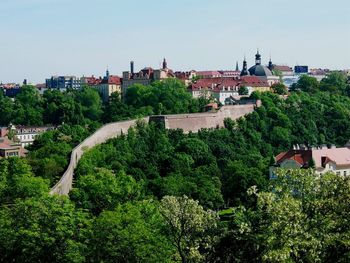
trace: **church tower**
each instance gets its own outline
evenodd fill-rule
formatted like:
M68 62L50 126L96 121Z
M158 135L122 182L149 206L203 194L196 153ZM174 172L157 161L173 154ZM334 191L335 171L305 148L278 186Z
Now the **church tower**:
M272 64L271 55L270 58L268 66L269 70L271 70L272 72L273 68L273 62Z
M167 62L165 58L163 59L162 68L163 70L167 69Z
M235 71L239 71L238 61L236 61L236 67Z
M243 66L240 76L244 76L249 75L248 71L246 58L244 56Z
M261 65L261 55L259 54L259 50L257 50L257 54L255 55L255 59L256 65Z

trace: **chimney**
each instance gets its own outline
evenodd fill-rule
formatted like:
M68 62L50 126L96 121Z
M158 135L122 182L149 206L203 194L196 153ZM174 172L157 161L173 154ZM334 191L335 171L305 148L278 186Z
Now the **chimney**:
M130 69L132 76L134 73L134 61L131 61L130 64Z

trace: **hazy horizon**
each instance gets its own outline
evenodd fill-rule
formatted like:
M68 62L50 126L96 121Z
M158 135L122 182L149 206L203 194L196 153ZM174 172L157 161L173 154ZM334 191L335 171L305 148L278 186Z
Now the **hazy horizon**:
M241 69L244 54L250 66L254 63L254 56L258 47L262 56L262 63L267 64L271 53L272 61L277 64L299 65L335 69L350 69L350 37L348 33L350 22L350 4L347 0L321 1L256 0L234 3L230 0L212 1L205 0L153 1L135 1L131 2L106 0L77 1L59 0L2 0L0 6L0 27L2 38L0 45L0 82L22 82L25 77L29 82L42 83L52 75L100 76L104 74L107 66L112 74L121 75L122 71L129 69L129 61L134 59L136 71L146 66L159 67L163 57L167 58L169 67L175 70L203 70L234 69L238 60Z

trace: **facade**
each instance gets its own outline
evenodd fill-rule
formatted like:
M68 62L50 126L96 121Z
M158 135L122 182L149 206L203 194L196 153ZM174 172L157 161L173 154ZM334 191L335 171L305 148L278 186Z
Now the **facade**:
M213 78L203 78L196 81L189 86L189 90L194 98L204 97L207 98L213 98L222 104L226 104L226 101L232 98L239 98L239 88L243 86L248 88L248 95L255 91L259 91L262 92L266 91L270 91L270 87L268 82L255 76L243 76L239 78L229 78L225 77Z
M93 87L98 85L101 84L102 80L102 78L101 77L97 78L96 77L92 75L91 77L86 77L84 76L80 78L80 82L81 86L88 86Z
M10 97L15 97L20 91L20 84L14 83L10 83L4 84L0 83L0 92L3 92L4 95Z
M20 143L16 143L4 137L0 137L0 158L19 157L24 157L27 152L26 150L22 148Z
M292 68L286 65L278 65L272 64L272 63L271 59L269 63L269 68L272 72L276 72L282 75L280 76L282 77L289 76L293 76L294 74L294 72Z
M121 94L122 79L119 76L109 75L109 71L107 69L106 74L106 76L104 77L99 85L95 86L99 92L102 98L103 102L108 102L111 95L116 92L120 94Z
M46 88L49 89L57 89L61 90L72 89L79 89L81 85L80 84L80 79L79 79L74 76L52 76L51 78L47 79L46 80Z
M316 173L321 175L327 172L332 172L338 175L345 176L350 176L350 144L349 147L336 148L337 147L333 146L329 148L325 146L307 149L302 147L294 147L294 149L281 153L275 157L276 163L274 166L270 167L270 178L274 178L274 170L278 167L288 169L292 169L309 168L313 162Z
M34 127L18 126L10 125L10 127L6 127L0 128L0 137L5 137L5 139L8 135L10 130L13 132L14 136L14 141L18 142L22 148L32 145L34 141L36 136L44 132L55 129L55 127L51 126L38 127Z
M196 72L193 70L191 71L185 71L187 72L178 71L174 72L175 77L180 80L184 82L186 86L190 85L190 84L195 76L196 76Z
M304 65L298 65L294 67L294 70L295 74L307 74L309 71L308 66Z
M167 63L165 58L164 57L162 68L157 70L155 70L151 67L147 67L136 73L135 74L134 67L134 63L132 60L130 63L130 71L127 71L123 72L122 83L122 93L124 96L127 89L127 88L135 84L139 84L147 86L148 85L155 81L162 80L169 78L173 78L176 76L175 75L172 70L168 68Z

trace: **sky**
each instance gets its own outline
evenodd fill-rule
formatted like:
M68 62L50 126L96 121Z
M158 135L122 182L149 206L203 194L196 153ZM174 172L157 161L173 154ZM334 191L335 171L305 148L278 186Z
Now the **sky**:
M302 65L319 68L350 69L350 0L344 0L199 0L123 0L0 0L0 82L22 82L25 78L32 83L44 83L45 79L53 75L103 76L107 66L112 74L121 75L122 71L129 70L129 61L134 59L136 71L148 65L158 69L164 56L168 62L168 67L174 70L205 70L234 69L238 60L240 68L245 55L249 66L254 63L254 56L258 47L262 56L262 63L267 64L270 56L275 64Z

